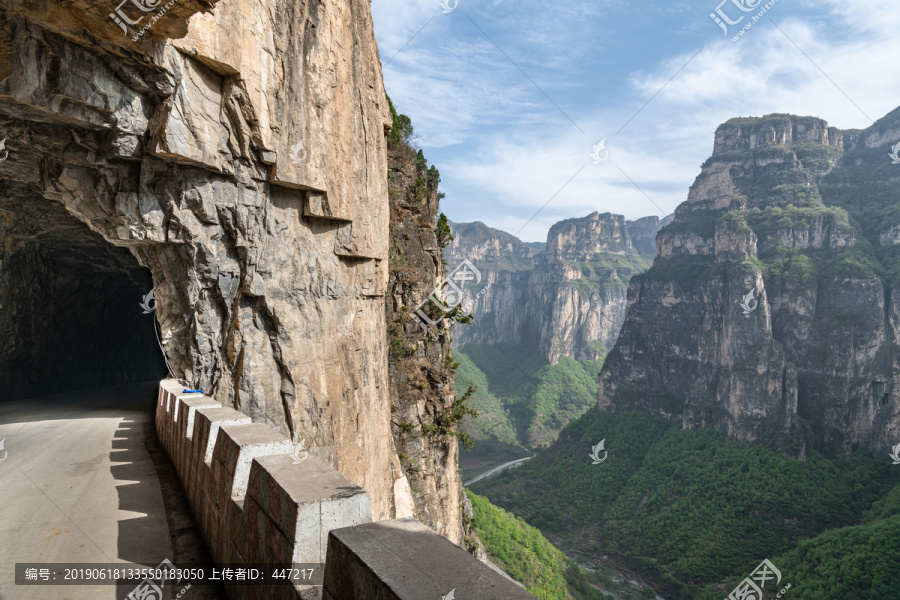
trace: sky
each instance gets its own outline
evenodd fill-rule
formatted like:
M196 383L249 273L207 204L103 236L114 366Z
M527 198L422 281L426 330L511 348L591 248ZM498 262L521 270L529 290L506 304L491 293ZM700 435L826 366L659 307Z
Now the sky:
M715 129L730 118L785 113L819 117L841 129L866 128L900 104L900 2L865 0L698 0L672 2L607 0L372 0L372 10L387 92L398 111L411 117L418 146L441 173L442 211L454 222L480 221L529 241L544 241L552 223L597 211L624 215L629 219L670 214L684 200L704 161L712 154Z

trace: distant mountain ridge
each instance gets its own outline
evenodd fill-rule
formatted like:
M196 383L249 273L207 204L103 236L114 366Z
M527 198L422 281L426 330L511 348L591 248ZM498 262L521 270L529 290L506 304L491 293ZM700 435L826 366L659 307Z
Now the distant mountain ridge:
M627 222L623 216L595 212L583 218L568 219L551 226L545 245L528 244L505 232L491 228L480 222L450 224L455 240L443 251L450 270L463 260L468 260L482 273L482 287L490 286L490 290L475 299L472 308L475 324L456 329L454 343L459 348L471 343L537 346L548 362L555 365L563 355L580 360L601 359L614 342L624 319L627 284L632 276L648 268L655 254L655 239L660 220L654 216Z
M900 108L864 130L838 130L819 118L786 115L733 119L717 128L714 149L671 223L657 234L658 255L651 269L630 281L627 316L614 350L609 354L601 375L598 405L603 410L649 412L694 429L708 425L737 439L760 442L804 457L812 449L837 452L864 449L884 455L900 438L900 306L892 292L900 281L900 168L890 155L900 139Z

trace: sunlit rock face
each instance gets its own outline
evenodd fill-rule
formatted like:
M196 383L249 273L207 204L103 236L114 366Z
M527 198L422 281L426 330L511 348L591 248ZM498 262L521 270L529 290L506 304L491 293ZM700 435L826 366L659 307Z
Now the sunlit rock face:
M490 228L479 222L452 225L455 238L445 252L450 268L467 259L480 271L484 293L471 295L471 310L477 324L460 328L455 341L461 347L468 343L505 344L538 348L548 362L555 365L562 356L590 360L602 358L613 345L624 320L627 284L632 276L648 268L655 253L654 243L660 220L654 216L627 222L623 216L595 212L585 217L562 221L552 226L542 249L526 244L510 234Z
M880 453L900 441L900 397L898 393L898 309L893 293L900 264L896 243L900 211L896 193L900 167L891 163L891 148L900 138L900 109L863 131L839 131L820 119L783 115L731 120L718 128L713 152L675 216L657 235L658 255L652 268L630 281L625 325L600 377L599 407L606 410L651 412L682 423L687 429L709 426L740 440L764 442L790 454L805 455L812 449L836 452L864 449Z
M151 278L119 291L140 315L141 296L153 287L163 343L172 370L184 383L273 426L330 463L370 494L375 519L393 518L396 509L391 441L385 295L388 279L389 216L385 133L391 124L368 1L231 0L217 3L180 0L159 14L168 3L7 2L0 11L0 133L9 156L0 163L0 242L0 330L6 337L0 369L12 371L24 348L40 347L39 332L19 326L23 311L41 309L27 300L14 267L49 238L75 251L75 238L56 226L80 226L79 240L90 234L94 251L73 259L72 270L106 257L113 272L148 269ZM442 523L459 522L459 504L435 502L432 510ZM122 322L118 335L130 336L130 326ZM158 354L154 338L140 341Z

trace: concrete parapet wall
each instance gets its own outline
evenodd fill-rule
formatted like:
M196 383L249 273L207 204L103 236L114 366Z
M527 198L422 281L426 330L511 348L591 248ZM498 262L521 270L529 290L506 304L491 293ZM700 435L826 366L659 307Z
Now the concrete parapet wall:
M332 530L329 537L323 593L323 600L413 600L450 598L489 600L534 600L533 596L509 579L482 563L423 524L411 518L406 518Z
M418 600L444 597L455 588L457 597L484 600L513 600L534 598L513 581L496 572L420 522L410 518L372 523L372 509L368 495L326 462L311 456L293 457L291 441L265 424L252 423L249 417L200 394L186 394L175 380L162 380L156 410L157 434L177 471L214 562L231 566L268 564L283 567L306 563L324 563L324 586L260 585L225 586L231 600Z
M183 387L174 380L163 380L160 385L155 420L158 437L174 465L214 561L232 566L243 564L269 564L286 567L298 563L324 563L330 529L372 522L372 512L369 497L362 488L351 483L332 467L319 459L309 456L298 462L293 459L291 441L267 425L252 423L250 418L203 395L183 393ZM321 590L286 585L259 587L245 584L225 587L233 599L290 599L319 597Z

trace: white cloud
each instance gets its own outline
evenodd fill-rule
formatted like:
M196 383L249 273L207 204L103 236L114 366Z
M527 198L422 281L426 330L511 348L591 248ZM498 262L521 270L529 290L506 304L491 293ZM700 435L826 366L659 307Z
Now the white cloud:
M895 90L900 89L895 33L900 23L900 6L867 0L808 2L803 16L773 9L760 21L736 43L704 33L714 39L672 81L668 81L700 47L702 43L616 80L578 72L578 60L566 62L566 56L580 56L590 43L570 34L572 54L552 54L565 46L565 24L581 33L578 14L566 13L542 27L539 16L525 14L511 25L540 50L522 59L522 65L542 61L550 67L527 72L538 82L549 81L548 92L588 135L582 135L484 39L454 30L456 37L439 37L450 30L434 29L435 36L413 52L403 51L386 71L389 92L404 99L400 109L411 115L425 147L449 146L439 164L447 197L443 208L454 220L477 221L514 233L581 168L585 167L519 235L529 241L543 240L549 226L560 219L607 211L633 218L661 213L621 172L619 166L668 214L685 198L702 162L710 155L716 126L730 118L783 112L821 117L838 128L862 128L879 118L897 106ZM592 165L588 152L604 136L611 156L603 165ZM660 92L617 136L616 132L652 96ZM489 6L503 6L498 15L507 15L513 3L494 1ZM424 14L430 2L411 2ZM483 22L501 32L501 20ZM413 26L393 26L405 34ZM683 23L676 38L691 25Z

